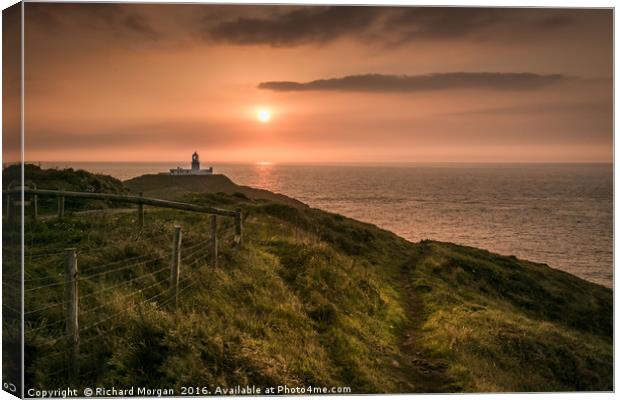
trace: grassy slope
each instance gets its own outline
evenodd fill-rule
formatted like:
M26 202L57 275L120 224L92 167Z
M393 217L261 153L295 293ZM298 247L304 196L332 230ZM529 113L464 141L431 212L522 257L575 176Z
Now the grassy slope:
M38 189L56 189L60 190L123 194L129 192L121 181L110 176L99 174L94 174L83 170L65 169L43 169L33 164L25 164L24 173L26 187L33 181ZM68 197L65 201L65 207L66 211L99 208L107 208L111 206L118 206L118 204L110 204L97 200L76 200ZM5 190L11 182L19 184L21 177L21 170L18 165L13 165L3 169L3 183ZM42 197L38 199L39 213L51 213L57 211L57 198Z
M103 306L97 314L82 317L86 326L101 315L110 315L130 307L102 329L106 333L82 346L86 370L95 370L82 383L150 385L191 384L251 385L300 384L351 386L354 392L443 391L494 391L609 390L612 386L612 291L548 267L453 244L430 242L413 244L373 226L305 207L294 207L218 194L187 196L188 201L245 209L245 245L240 249L224 248L217 268L204 262L182 271L197 284L182 295L180 310L176 313L156 301L139 306L139 299L122 298L123 289L107 297L93 298L83 308ZM166 241L135 245L141 236L168 232L173 221L180 222L188 233L186 244L206 239L209 228L207 219L174 212L148 211L146 232L135 231L135 215L119 215L62 222L50 221L36 225L27 241L42 250L70 245L98 247L116 240L119 246L81 261L95 264L136 255L168 252ZM50 341L62 332L45 328L28 338L29 377L40 383L62 383L62 378L49 374L61 367L62 360L48 355ZM33 328L60 317L59 309L26 318ZM31 273L35 278L55 273L45 260L34 261ZM85 292L119 283L112 279L83 287ZM51 292L32 299L31 308L44 305ZM166 289L163 284L144 296Z
M221 174L198 176L173 176L161 174L149 174L130 179L124 182L124 185L134 193L142 192L144 196L175 200L180 200L189 192L199 194L212 194L221 193L229 195L234 195L241 198L248 198L257 199L290 205L296 207L305 207L305 204L297 200L284 195L275 193L265 190L235 184L227 177Z
M75 170L71 168L65 169L43 169L33 164L25 164L24 174L27 186L29 181L36 183L38 189L55 189L92 192L123 193L127 191L120 180L107 175L95 174L82 170ZM3 180L5 188L12 182L19 182L21 171L18 165L12 165L3 170Z
M612 319L612 291L546 266L497 255L478 249L436 242L422 242L415 258L407 272L411 283L411 290L416 293L423 305L424 319L420 344L431 353L445 360L450 367L448 372L465 390L482 391L524 391L611 390L613 378Z

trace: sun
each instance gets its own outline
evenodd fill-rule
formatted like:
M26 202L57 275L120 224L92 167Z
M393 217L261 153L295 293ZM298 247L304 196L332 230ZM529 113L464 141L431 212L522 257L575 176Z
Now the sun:
M257 111L257 119L262 123L266 123L270 121L271 119L271 112L269 109L265 108L259 108Z

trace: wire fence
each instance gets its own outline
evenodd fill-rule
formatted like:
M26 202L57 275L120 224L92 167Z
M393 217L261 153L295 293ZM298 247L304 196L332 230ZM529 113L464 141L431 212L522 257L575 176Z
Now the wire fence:
M130 323L140 310L150 308L173 313L178 301L182 305L184 299L196 289L203 268L216 266L219 251L239 245L234 221L212 219L210 224L191 224L181 227L182 239L175 249L171 224L154 228L149 234L142 226L134 233L97 246L93 243L71 249L47 247L41 250L34 248L35 241L31 241L24 252L24 333L27 346L27 368L34 378L42 379L46 382L74 382L78 379L97 376L112 354L105 355L105 346L98 346L113 337L117 340L124 340L114 332L120 325L116 321ZM180 262L180 276L176 282L171 279L176 257ZM68 265L75 258L78 273L71 277ZM13 281L5 278L2 285L13 285ZM73 330L71 321L75 317L78 327Z

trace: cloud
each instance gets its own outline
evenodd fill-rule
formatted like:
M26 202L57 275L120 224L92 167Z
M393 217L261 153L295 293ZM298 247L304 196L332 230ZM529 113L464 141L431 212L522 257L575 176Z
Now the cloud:
M405 75L388 75L376 74L354 75L337 78L316 80L308 82L273 81L260 83L257 88L284 92L297 91L336 91L359 92L420 92L453 89L521 90L536 89L546 86L578 79L559 74L543 75L532 73L469 72L453 72L411 76Z
M27 3L25 15L27 25L37 27L47 33L64 31L69 28L82 29L86 32L90 32L93 28L107 34L125 38L129 37L155 41L161 38L162 34L153 27L137 5L108 4L100 3L89 4L71 3Z
M460 37L483 31L495 25L508 22L515 17L506 16L500 9L484 8L406 8L387 17L385 27L388 31L397 32L397 40L402 41L419 38L449 38Z
M266 17L239 17L231 21L222 22L203 28L203 35L206 39L243 45L262 44L269 44L276 47L316 42L322 43L333 40L345 35L363 30L363 27L373 22L377 15L376 9L369 7L306 7L282 13L276 13Z
M387 32L396 32L395 41L405 41L419 39L450 39L468 37L483 40L490 40L512 36L519 37L525 34L535 36L543 32L548 34L552 31L559 31L566 27L579 22L579 16L564 10L552 9L521 9L487 8L416 7L400 9L386 18L386 22L383 27Z
M171 4L41 3L31 2L26 5L27 26L33 26L46 33L70 30L73 36L95 32L126 39L143 39L160 42L167 41L194 40L237 45L266 45L274 47L289 47L307 44L325 44L344 38L368 44L397 45L418 40L466 40L511 41L529 39L540 41L554 37L563 38L569 31L581 36L605 27L611 39L612 10L496 8L340 6L319 6Z
M586 13L577 13L573 10L549 9L460 8L452 7L384 7L362 6L333 6L329 7L314 6L299 8L267 7L271 12L253 16L251 12L223 21L205 17L202 35L206 40L241 45L269 45L275 47L293 46L303 44L322 44L345 37L361 41L372 41L387 44L396 44L419 39L462 39L470 36L479 39L496 40L500 38L530 36L540 38L540 34L560 31L577 23L592 16ZM594 16L601 24L609 13L603 10Z

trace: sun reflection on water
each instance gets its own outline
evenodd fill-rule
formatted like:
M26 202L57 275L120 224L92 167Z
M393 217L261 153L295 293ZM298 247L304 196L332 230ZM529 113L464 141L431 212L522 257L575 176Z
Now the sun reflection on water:
M255 163L254 169L256 174L257 180L257 187L264 188L268 188L272 187L274 182L273 170L274 164L268 161L259 161Z

